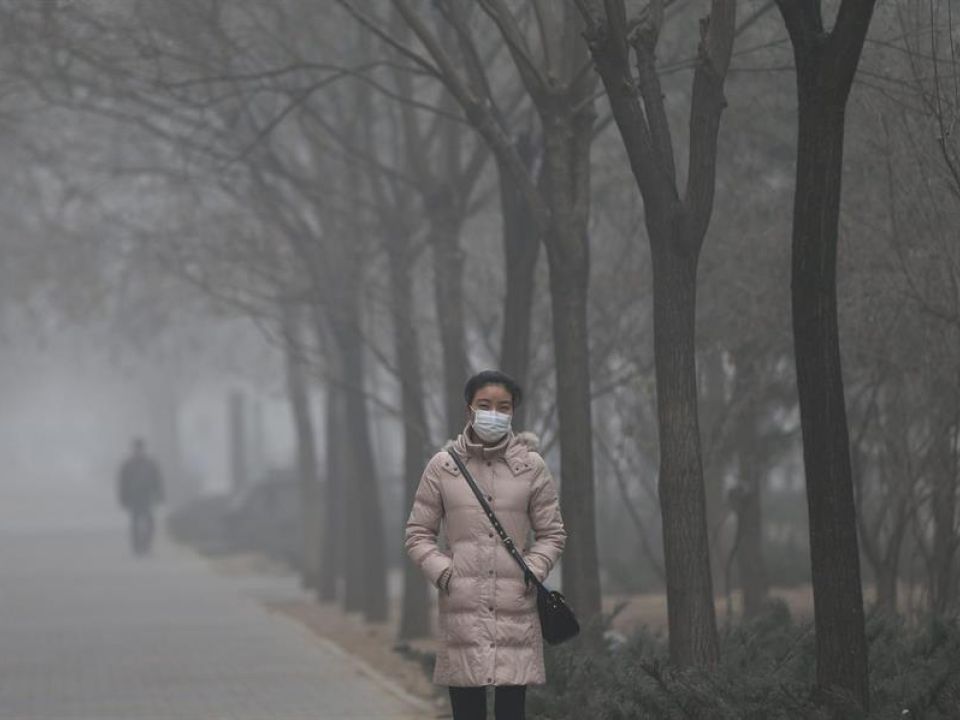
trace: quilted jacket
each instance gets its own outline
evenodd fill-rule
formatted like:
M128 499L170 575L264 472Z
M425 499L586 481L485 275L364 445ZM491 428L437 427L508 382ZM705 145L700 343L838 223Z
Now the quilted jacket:
M532 583L528 587L519 568L495 532L472 491L446 451L440 451L429 461L419 485L405 531L406 551L433 585L448 566L453 572L445 590L439 589L440 637L433 682L450 686L522 685L545 683L542 641L536 607L536 592ZM471 441L466 430L450 445L464 462L508 534L523 551L528 566L543 581L561 555L566 537L555 483L542 457L535 450L537 439L532 433L509 434L497 445L489 448ZM443 526L446 550L438 541Z

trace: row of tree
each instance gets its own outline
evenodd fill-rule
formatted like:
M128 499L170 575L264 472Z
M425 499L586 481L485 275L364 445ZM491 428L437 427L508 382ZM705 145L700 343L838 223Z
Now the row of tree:
M563 565L565 593L584 618L600 615L602 561L596 519L604 481L613 481L667 590L671 660L711 668L719 658L714 581L725 574L723 543L737 560L746 611L755 613L766 595L761 487L802 435L820 683L868 704L860 549L876 577L879 601L895 608L900 557L910 530L929 567L931 606L943 611L957 592L958 252L948 239L960 192L960 157L949 132L958 113L955 48L938 4L906 0L884 13L868 65L856 75L873 12L873 0L844 0L827 24L818 0L782 0L737 8L735 0L712 0L707 16L693 3L529 0L332 1L170 0L162 4L3 3L3 21L13 34L4 61L18 94L67 118L80 114L136 138L113 155L99 147L88 176L109 177L111 196L95 212L167 272L214 301L255 320L282 347L302 481L306 584L374 622L387 618L387 540L371 412L392 414L402 435L405 513L430 450L463 425L462 380L479 365L499 365L532 390L524 421L542 431L547 454L558 458L562 503L570 537ZM416 569L406 565L401 630L405 638L428 632L427 590ZM843 173L849 99L856 80L865 89L854 108L856 168ZM837 290L840 229L865 263L848 267L847 297ZM850 344L844 390L838 307L851 308ZM778 272L792 216L790 298ZM636 494L652 477L658 513L637 511ZM61 133L63 157L81 157L90 140ZM318 423L309 399L317 380L324 390L324 418ZM782 88L785 70L796 76L796 100ZM725 507L735 517L736 533L724 537ZM781 314L792 307L792 343ZM853 187L841 204L841 179Z

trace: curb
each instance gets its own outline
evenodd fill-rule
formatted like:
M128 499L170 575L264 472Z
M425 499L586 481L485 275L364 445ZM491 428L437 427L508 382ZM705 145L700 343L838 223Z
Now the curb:
M429 713L428 717L436 717L437 709L430 703L409 693L392 680L374 668L364 660L354 655L330 639L312 633L314 639L320 644L326 647L329 651L353 665L358 672L377 684L383 689L419 711Z

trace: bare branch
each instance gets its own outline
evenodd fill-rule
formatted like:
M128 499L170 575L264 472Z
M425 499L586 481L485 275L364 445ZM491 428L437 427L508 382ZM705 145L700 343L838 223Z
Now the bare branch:
M702 244L711 217L716 183L717 146L721 113L726 105L723 87L731 56L736 22L736 0L712 0L710 16L700 22L702 35L699 60L694 76L690 121L690 146L687 188L684 200L687 222L687 241L699 249Z
M511 12L502 0L479 0L479 5L497 26L513 58L524 85L535 101L545 99L549 91L549 83L534 60L524 36Z

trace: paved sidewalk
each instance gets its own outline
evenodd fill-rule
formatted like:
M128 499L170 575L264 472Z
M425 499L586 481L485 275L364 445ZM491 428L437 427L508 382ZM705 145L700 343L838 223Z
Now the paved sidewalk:
M352 662L351 658L290 620L270 613L257 602L257 596L296 591L290 579L228 577L214 573L206 562L184 549L161 542L152 557L140 561L129 555L123 530L75 530L65 534L4 532L0 527L0 720L257 720L422 719L432 714Z

